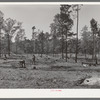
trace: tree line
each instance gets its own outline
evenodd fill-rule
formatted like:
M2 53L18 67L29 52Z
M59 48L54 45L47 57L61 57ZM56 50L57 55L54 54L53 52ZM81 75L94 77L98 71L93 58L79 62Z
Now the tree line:
M97 59L100 51L99 47L100 43L100 28L98 23L94 18L90 19L90 25L91 31L88 30L88 26L85 25L81 31L81 36L79 39L79 33L78 24L80 23L79 20L79 11L82 9L80 8L84 5L60 5L59 10L60 8L60 12L59 12L54 16L54 20L53 21L50 25L50 34L49 32L45 32L38 30L39 31L35 31L35 26L32 27L32 37L31 39L27 39L27 37L25 37L25 29L23 29L22 24L23 23L18 21L10 18L6 19L4 19L4 15L1 11L0 18L0 57L2 53L3 54L7 54L10 56L11 53L20 54L22 53L27 54L40 54L42 58L43 54L50 55L48 54L52 54L54 56L57 54L61 54L61 58L66 60L67 63L69 57L74 57L75 61L76 62L77 62L78 56L78 54L81 54L85 56L85 58L88 58L88 55L91 55L93 60L95 60L97 64ZM74 20L76 19L77 20L76 27L76 32L73 32L72 28L74 25ZM14 41L11 40L14 38ZM73 18L75 17L75 19Z
M4 15L3 12L0 11L0 56L1 58L2 54L8 54L9 57L12 51L11 48L11 46L13 43L12 39L14 38L16 42L16 49L17 47L17 42L24 37L25 33L25 31L22 27L22 22L20 22L11 18L4 19Z

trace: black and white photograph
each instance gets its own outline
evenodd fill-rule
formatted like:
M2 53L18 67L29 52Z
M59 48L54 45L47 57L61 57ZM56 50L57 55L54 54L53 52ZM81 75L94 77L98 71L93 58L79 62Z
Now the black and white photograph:
M64 3L52 4L18 4L0 4L0 89L100 89L100 4L83 4L85 3L77 4Z

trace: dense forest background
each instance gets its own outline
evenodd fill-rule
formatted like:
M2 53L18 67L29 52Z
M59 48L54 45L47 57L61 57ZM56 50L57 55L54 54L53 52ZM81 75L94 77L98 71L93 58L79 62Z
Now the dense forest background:
M85 6L83 5L60 5L59 7L60 11L54 16L54 20L53 21L50 25L50 34L49 32L45 32L42 30L35 31L36 28L35 25L29 30L32 30L32 35L31 39L27 39L27 38L25 35L25 30L22 26L23 23L11 18L4 19L4 14L1 10L0 13L0 57L1 57L6 54L9 56L11 56L11 54L40 54L41 58L43 54L57 56L55 55L60 55L63 60L64 58L67 62L67 59L72 57L73 58L75 59L75 62L77 62L78 56L78 54L80 54L84 56L85 58L89 58L89 57L95 60L97 64L97 59L99 55L100 51L100 47L99 49L100 43L100 26L99 24L94 18L90 19L90 26L84 25L84 26L79 34L78 28L80 26L78 26L80 22L79 21L79 11ZM77 22L76 32L73 32L72 27L75 25L74 20L78 21ZM88 27L92 28L91 29L91 31L88 30ZM81 37L78 35L81 34Z

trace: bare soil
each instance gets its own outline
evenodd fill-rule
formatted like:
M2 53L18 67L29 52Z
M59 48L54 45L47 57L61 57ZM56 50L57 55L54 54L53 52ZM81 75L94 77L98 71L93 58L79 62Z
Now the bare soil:
M22 58L18 57L12 58L6 59L8 60L0 59L0 88L14 88L12 89L19 88L29 88L42 89L47 88L45 89L58 88L76 88L84 88L82 89L89 88L100 88L100 84L89 86L91 85L87 85L83 84L84 80L87 78L97 76L95 77L100 77L100 65L96 66L91 66L83 67L80 61L77 63L74 62L73 59L69 59L69 61L67 62L59 57L55 57L49 56L48 57L44 55L41 59L41 57L37 55L36 58L36 64L32 66L31 59L31 55L28 55ZM23 59L25 59L26 63L26 68L21 68L19 65L19 61ZM36 69L34 69L34 67L35 65ZM16 58L18 59L15 59Z

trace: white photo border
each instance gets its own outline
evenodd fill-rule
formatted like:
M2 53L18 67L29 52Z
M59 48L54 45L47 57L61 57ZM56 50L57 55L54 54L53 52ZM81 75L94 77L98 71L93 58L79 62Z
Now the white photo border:
M100 89L0 89L0 98L100 98ZM0 5L52 5L67 4L78 4L93 5L100 5L100 2L0 2Z

